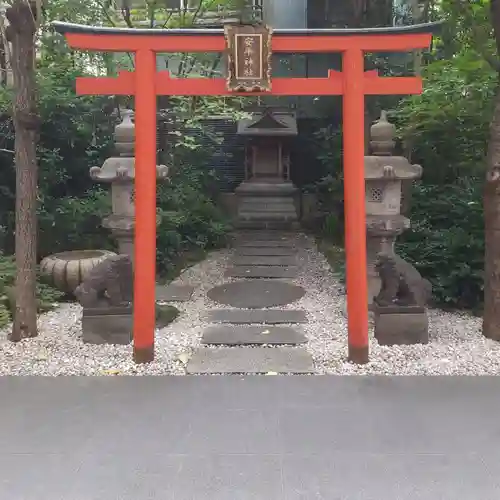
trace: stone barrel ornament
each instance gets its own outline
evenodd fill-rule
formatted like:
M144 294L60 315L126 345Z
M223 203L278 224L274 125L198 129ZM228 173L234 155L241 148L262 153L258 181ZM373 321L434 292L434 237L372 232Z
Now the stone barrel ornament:
M57 253L48 256L43 259L40 264L40 270L41 274L47 277L51 284L61 291L70 294L85 280L93 269L109 257L117 255L114 252L106 250L78 250Z

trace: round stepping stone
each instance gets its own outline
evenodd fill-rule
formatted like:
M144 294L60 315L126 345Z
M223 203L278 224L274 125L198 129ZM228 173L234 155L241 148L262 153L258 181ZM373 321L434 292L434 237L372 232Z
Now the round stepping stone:
M287 305L303 297L306 292L302 287L283 282L271 280L253 280L251 281L241 281L220 285L209 290L207 294L210 299L221 304L246 309L256 309Z

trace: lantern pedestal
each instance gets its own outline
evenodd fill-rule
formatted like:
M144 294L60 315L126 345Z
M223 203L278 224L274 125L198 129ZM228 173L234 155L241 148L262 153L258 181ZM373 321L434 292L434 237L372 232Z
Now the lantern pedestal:
M373 303L373 298L379 293L381 283L379 275L375 268L375 263L377 259L377 255L382 252L391 254L394 253L394 245L397 237L410 227L410 220L401 215L385 216L369 216L367 218L367 259L368 281L368 302L370 309Z
M89 308L84 308L82 318L82 338L83 342L93 344L115 344L128 345L132 341L133 331L133 310L131 306L129 307L115 307L97 308L93 309Z
M374 335L380 345L398 345L425 344L429 343L428 322L426 308L419 306L392 306L382 307L374 304L372 308L374 315Z

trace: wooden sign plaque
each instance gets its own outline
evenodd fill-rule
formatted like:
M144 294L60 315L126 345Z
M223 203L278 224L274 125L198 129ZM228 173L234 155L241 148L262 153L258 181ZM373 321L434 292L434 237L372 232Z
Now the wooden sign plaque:
M234 92L271 92L271 45L272 31L269 27L262 25L230 25L225 27L226 50L228 71L227 80L227 89Z

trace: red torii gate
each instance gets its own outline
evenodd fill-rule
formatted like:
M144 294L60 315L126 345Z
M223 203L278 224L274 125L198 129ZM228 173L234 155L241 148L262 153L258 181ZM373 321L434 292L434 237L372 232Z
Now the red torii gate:
M136 148L135 205L136 211L135 234L134 313L134 359L138 364L154 360L156 228L156 95L258 95L260 93L231 92L223 78L171 78L168 71L156 71L156 52L224 52L227 48L223 29L177 29L161 30L95 27L54 21L55 30L65 35L69 47L86 50L135 53L135 72L119 72L118 77L82 77L77 79L77 94L135 95ZM260 94L280 96L299 95L343 95L343 134L345 217L345 245L347 264L348 357L354 363L368 363L368 321L365 193L364 164L364 95L389 95L416 94L422 91L421 79L417 77L379 77L376 71L364 71L364 52L394 52L428 48L431 42L432 33L441 23L428 23L419 25L384 28L352 29L321 29L275 30L272 39L272 52L302 53L339 52L343 54L342 72L330 71L327 78L272 78L272 91Z

